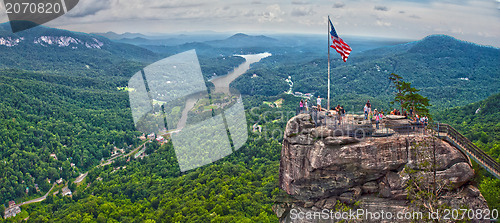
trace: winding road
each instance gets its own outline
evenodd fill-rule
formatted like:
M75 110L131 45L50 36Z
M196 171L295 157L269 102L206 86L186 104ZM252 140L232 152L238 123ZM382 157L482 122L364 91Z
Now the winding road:
M46 199L48 195L52 190L55 187L56 183L53 183L52 187L50 189L44 196L27 201L21 203L5 209L5 213L7 213L14 209L21 207L21 206L29 204L34 203L40 202Z
M56 183L53 183L52 187L50 189L44 196L40 197L14 205L13 207L7 208L5 209L5 213L9 212L11 210L28 204L40 202L46 199L48 195L53 189L56 185ZM111 164L113 160L119 157L123 156L123 154L122 154L120 155L119 155L109 159L95 167L93 168L99 168L97 167L105 166ZM144 147L147 142L151 142L151 140L147 140L139 146L124 156L126 157L130 156L135 152L136 152ZM88 171L79 176L75 179L74 183L79 183L83 181L88 174Z

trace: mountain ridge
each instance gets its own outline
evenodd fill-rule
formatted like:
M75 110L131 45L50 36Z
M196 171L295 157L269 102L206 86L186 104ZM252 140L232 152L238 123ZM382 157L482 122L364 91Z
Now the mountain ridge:
M343 103L354 109L368 99L373 100L383 109L390 109L394 90L388 78L390 73L395 73L403 77L403 81L411 82L414 87L421 90L421 95L431 98L431 104L438 104L432 109L441 109L459 105L463 105L484 99L492 94L500 91L500 49L473 44L450 37L435 35L421 40L392 46L369 50L352 56L344 63L335 52L331 53L331 66L332 94L334 98L333 104ZM281 55L273 53L273 57L267 58L253 68L248 73L259 75L260 79L252 79L252 75L243 75L231 85L243 93L253 95L257 94L274 95L286 92L289 88L284 80L291 76L294 81L293 92L313 93L326 96L327 88L327 58L317 56L313 60L296 64L288 62L298 58L307 57L311 54L307 53L292 55ZM250 90L245 86L253 86Z
M433 34L425 37L419 40L407 42L407 43L390 46L383 47L372 49L366 51L361 55L357 55L352 58L357 61L361 56L361 58L367 55L372 55L376 54L384 56L394 55L395 54L409 51L410 50L415 47L420 47L424 48L428 42L438 42L436 41L444 42L448 44L455 42L456 43L467 44L470 46L474 46L494 49L498 50L499 48L488 45L483 45L458 39L454 37L448 35L442 34ZM441 44L440 49L443 49L443 46ZM436 48L431 48L432 50L436 50Z
M148 50L134 45L115 42L105 37L81 32L77 32L61 29L51 28L44 26L38 26L30 29L15 33L13 33L8 29L9 23L0 24L0 38L7 38L20 40L16 45L6 47L29 46L33 44L37 44L43 46L70 47L71 49L94 48L103 49L111 52L113 51L117 53L125 53L124 56L129 58L134 55L130 53L143 53L148 55L146 56L156 56L151 52L147 52ZM147 55L144 55L135 57L135 59L140 59ZM6 45L0 43L0 47ZM44 37L55 37L53 38L42 38Z
M118 40L126 38L141 38L148 39L148 36L145 35L140 33L135 33L127 32L120 34L110 31L103 33L89 33L92 34L102 36L112 40Z
M68 73L76 75L96 75L96 73L102 73L102 69L105 68L109 74L119 75L123 71L116 71L126 69L131 63L126 62L127 66L124 66L125 61L133 61L138 64L149 63L158 60L159 56L155 53L144 48L129 44L115 42L103 37L96 35L38 26L31 29L16 33L13 33L5 28L9 25L5 23L0 25L0 59L0 68L7 69L16 69L36 71L52 71ZM68 65L72 69L67 69Z
M223 40L219 40L205 41L205 43L213 47L226 47L231 46L231 48L241 48L269 46L276 46L280 44L279 40L269 37L262 35L250 35L241 33L237 33Z

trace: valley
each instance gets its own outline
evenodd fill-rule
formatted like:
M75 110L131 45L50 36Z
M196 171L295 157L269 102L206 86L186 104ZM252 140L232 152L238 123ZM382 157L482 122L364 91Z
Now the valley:
M4 25L0 25L0 201L7 206L12 199L19 203L27 198L42 197L50 190L54 181L61 178L73 192L72 196L50 195L44 201L22 206L20 215L0 221L15 222L26 218L34 222L54 221L167 222L277 222L278 218L271 209L275 199L283 192L278 189L279 165L285 125L295 114L300 98L285 92L305 92L326 96L326 39L321 37L287 36L254 36L241 34L204 41L153 45L159 41L118 41L92 34L77 33L40 26L17 34L9 33ZM394 96L394 91L388 78L391 72L399 74L431 100L433 120L450 124L496 160L500 158L498 131L498 94L500 90L500 49L478 45L439 35L416 41L388 40L361 38L350 46L364 49L352 54L347 63L343 63L339 57L332 57L332 104L341 104L350 112L361 112L367 99L375 108L387 111L395 106L390 103ZM240 149L214 163L181 173L172 142L143 141L134 125L128 91L121 89L135 73L158 60L192 49L196 49L206 87L218 89L234 88L241 92L247 120L248 139ZM476 166L476 171L480 173L474 180L491 207L499 208L496 198L500 183ZM130 155L144 146L146 155L135 158ZM185 108L181 120L185 125L190 110ZM262 127L262 132L251 130L255 122ZM281 106L269 106L269 102L279 101ZM124 152L114 157L113 152L122 148ZM285 81L290 76L293 80L292 86ZM188 101L194 107L197 100ZM193 135L191 140L196 141L199 136Z

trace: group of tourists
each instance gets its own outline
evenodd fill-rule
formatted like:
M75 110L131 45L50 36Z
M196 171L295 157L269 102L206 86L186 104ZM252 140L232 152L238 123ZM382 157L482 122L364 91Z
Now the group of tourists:
M396 115L401 116L402 115L400 111L398 110L400 109L394 109L393 112L392 110L390 114L392 115Z
M343 119L344 119L346 112L344 108L344 107L339 104L333 110L335 111L337 118L338 121L338 125L341 125ZM318 95L316 102L317 102L317 111L321 111L322 109L321 105L322 101L322 98ZM330 117L331 115L331 114L328 110L327 112Z
M375 119L376 129L379 129L381 120L384 118L384 112L376 109L372 110L371 103L368 99L363 108L364 112L364 120L370 120ZM428 116L421 117L417 114L413 112L413 109L410 109L408 114L404 109L402 113L399 109L395 109L390 112L391 115L401 115L411 120L412 123L419 125L421 124L425 126L428 124ZM338 125L341 125L346 116L346 112L343 106L339 104L332 109L334 110L338 121ZM310 105L307 99L301 99L299 105L299 113L309 112L309 107ZM321 103L323 99L318 95L316 102L317 106L317 111L321 111L322 109ZM327 112L328 116L332 116L332 112Z
M402 114L398 109L395 109L389 114L394 115L404 116L409 119L410 119L411 122L418 125L421 124L425 126L427 126L429 120L427 116L420 116L416 113L414 113L413 108L411 108L408 114L405 109Z
M338 121L338 125L341 125L342 121L344 118L346 113L344 107L340 105L337 105L334 110L336 111Z
M311 105L308 100L309 99L301 99L299 103L299 108L297 113L304 113L309 111L309 106L311 106ZM317 110L320 111L321 111L322 107L321 109L322 98L318 95L317 100Z
M368 100L363 109L364 111L364 119L366 120L370 119L375 118L376 124L376 129L379 129L379 125L383 117L383 111L380 111L380 112L376 109L374 109L373 114L371 108L371 104L369 100Z
M335 111L338 122L338 125L342 125L341 124L346 115L346 111L345 111L344 107L339 104L332 110ZM310 104L308 100L309 99L301 99L299 103L299 108L297 112L299 114L308 112L310 108L309 109ZM322 98L318 95L317 99L316 100L316 109L317 111L321 111L322 109L321 103L323 98ZM328 111L328 115L331 116L332 113Z
M309 111L309 103L307 99L305 99L305 102L302 98L299 103L299 109L298 113L305 113Z
M402 110L404 111L402 113L399 109L396 109L392 110L390 114L392 115L405 116L406 118L410 117L410 120L413 114L413 109L410 109L410 111L408 114L406 110Z
M368 100L364 107L364 112L365 120L367 120L369 116L370 114L371 116L371 104L369 100Z
M428 117L426 116L422 116L422 117L417 114L415 114L415 116L410 118L410 119L414 124L419 125L423 125L424 127L427 126L428 122Z

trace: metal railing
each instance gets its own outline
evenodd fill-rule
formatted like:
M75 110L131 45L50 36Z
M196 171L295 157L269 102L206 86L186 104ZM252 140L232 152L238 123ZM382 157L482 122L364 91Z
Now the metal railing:
M436 131L438 137L447 139L456 145L460 149L465 153L472 159L473 159L486 170L500 180L500 164L487 154L483 150L479 148L468 139L451 126L447 124L441 123L436 123L429 126Z

